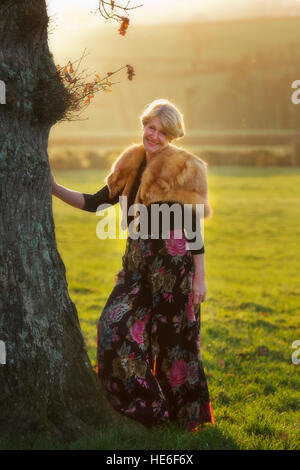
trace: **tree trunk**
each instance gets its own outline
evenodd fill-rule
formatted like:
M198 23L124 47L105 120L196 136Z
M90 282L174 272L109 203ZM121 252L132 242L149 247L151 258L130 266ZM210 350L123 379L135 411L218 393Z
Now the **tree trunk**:
M60 120L66 108L68 94L61 82L47 44L48 19L45 0L0 0L0 78L6 85L6 104L0 105L0 198L1 202L0 233L0 340L6 343L6 364L0 364L0 432L23 436L29 432L72 439L118 418L104 397L99 381L91 366L82 335L75 306L68 294L64 265L57 250L53 221L50 170L47 151L49 131L52 125Z

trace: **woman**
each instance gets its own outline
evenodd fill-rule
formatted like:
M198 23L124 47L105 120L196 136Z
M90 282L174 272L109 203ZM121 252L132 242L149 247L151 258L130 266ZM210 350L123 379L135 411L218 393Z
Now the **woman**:
M198 249L190 248L200 234L195 203L203 204L205 217L211 214L207 196L206 165L201 159L171 144L172 140L184 136L183 116L173 104L166 100L157 100L150 104L141 117L143 128L143 144L130 146L115 162L103 188L93 195L72 191L56 183L53 176L53 194L68 203L83 210L94 212L101 203L117 204L121 195L128 198L128 209L134 203L141 204L146 208L148 222L147 237L135 236L129 231L125 253L122 259L122 270L116 275L116 283L102 312L98 325L97 345L98 373L112 405L120 412L149 426L174 421L190 431L195 431L205 422L215 423L200 354L200 304L206 297L203 242ZM164 220L160 218L158 224L158 236L153 236L153 206L164 203L169 207L192 207L192 227L188 227L171 212L167 233L163 226ZM132 221L135 228L142 226L133 215L124 210L123 219L129 227Z

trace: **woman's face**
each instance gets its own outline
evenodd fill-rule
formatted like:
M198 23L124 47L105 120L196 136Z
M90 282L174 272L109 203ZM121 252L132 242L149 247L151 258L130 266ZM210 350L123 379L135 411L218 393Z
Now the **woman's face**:
M161 121L159 117L153 117L144 128L143 141L144 147L148 155L149 154L153 154L158 152L164 148L170 143L170 139L167 135L162 125Z

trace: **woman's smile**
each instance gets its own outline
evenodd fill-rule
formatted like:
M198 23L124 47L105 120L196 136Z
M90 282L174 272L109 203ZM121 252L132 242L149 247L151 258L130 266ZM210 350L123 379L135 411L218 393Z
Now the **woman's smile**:
M153 147L157 146L158 144L159 146L159 142L154 142L149 139L147 139L148 144Z
M153 117L144 128L143 143L147 154L153 154L163 149L169 144L170 140L166 133L166 132L162 125L161 121L159 117Z

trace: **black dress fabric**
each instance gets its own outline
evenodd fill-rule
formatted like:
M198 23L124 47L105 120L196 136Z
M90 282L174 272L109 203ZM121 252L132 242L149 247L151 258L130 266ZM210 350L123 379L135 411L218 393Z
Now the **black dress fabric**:
M192 292L194 276L193 252L189 250L185 235L181 227L181 237L174 236L176 230L171 230L169 239L133 239L128 235L125 252L122 258L122 268L116 276L115 285L103 309L98 323L97 342L97 371L111 405L121 413L148 426L166 424L171 421L191 432L196 432L203 423L215 423L200 351L200 305L194 306ZM95 195L85 194L85 210L96 211L99 204L108 202L113 204L118 202L118 196L110 200L106 185ZM142 163L129 199L128 207L134 200L145 162Z

